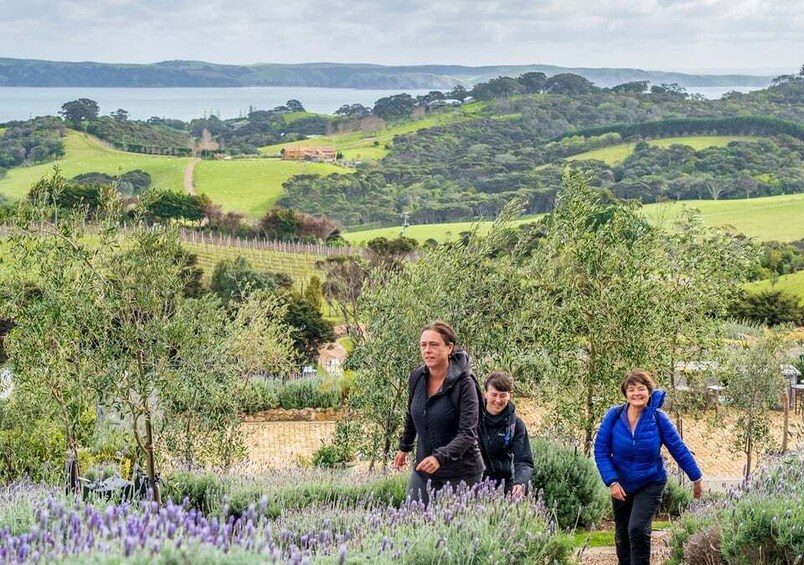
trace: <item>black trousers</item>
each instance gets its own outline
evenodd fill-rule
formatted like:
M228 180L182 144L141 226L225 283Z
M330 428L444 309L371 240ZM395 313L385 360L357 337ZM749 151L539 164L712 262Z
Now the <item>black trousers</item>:
M612 498L612 502L615 525L615 542L619 565L646 565L650 564L651 542L651 525L653 517L661 502L665 485L664 481L649 484L632 493L627 493L625 502Z
M419 500L428 506L430 491L434 493L448 485L454 489L463 484L470 487L482 481L482 472L474 476L453 479L439 480L424 478L421 474L414 470L411 474L408 484L408 495L411 500ZM428 491L428 482L430 490Z

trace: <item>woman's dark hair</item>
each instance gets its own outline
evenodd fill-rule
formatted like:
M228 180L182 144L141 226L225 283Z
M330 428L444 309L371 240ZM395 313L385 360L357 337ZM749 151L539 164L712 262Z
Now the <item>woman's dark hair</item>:
M493 371L486 380L484 384L484 390L488 391L491 386L496 390L502 392L511 392L513 389L513 379L506 371Z
M631 385L641 384L647 387L649 392L653 391L655 387L654 382L650 374L646 370L639 368L634 368L624 380L621 386L622 393L625 397L627 387Z
M420 333L424 333L426 331L435 331L441 335L446 345L450 345L451 344L457 348L457 337L455 332L451 326L440 320L437 320L423 327Z

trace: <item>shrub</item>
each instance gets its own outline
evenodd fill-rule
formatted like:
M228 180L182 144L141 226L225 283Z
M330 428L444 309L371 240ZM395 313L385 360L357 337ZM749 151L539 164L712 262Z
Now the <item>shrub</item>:
M731 564L777 563L781 564L796 563L804 553L804 507L799 496L798 501L783 497L761 498L749 497L738 502L734 515L724 525L721 541L722 551L727 562Z
M720 563L716 559L720 554L725 563L738 565L758 563L779 564L799 563L804 552L804 507L800 502L804 493L804 450L781 458L755 476L749 487L707 503L684 515L673 525L670 544L672 550L671 563Z
M346 464L354 459L357 440L356 435L361 432L355 424L347 420L342 420L337 422L333 439L330 443L322 445L314 454L312 462L316 467L327 468L343 467Z
M270 517L268 495L247 506L241 515L221 520L220 515L205 515L192 508L169 501L163 506L145 500L106 508L55 497L32 506L34 520L30 531L14 536L0 529L0 562L35 563L51 560L67 563L307 563L499 563L568 563L572 556L571 536L556 532L547 512L536 497L528 496L514 502L499 496L499 492L487 487L441 492L426 509L418 502L409 500L392 509L382 498L359 498L356 504L339 495L322 502L318 495L327 492L327 484L319 482L306 507L298 509L282 500L282 515ZM392 478L373 479L355 486L392 482L404 486L404 474L394 474ZM288 474L281 485L268 486L269 493L288 488L295 478ZM332 476L342 488L353 488L344 481Z
M340 405L341 395L340 379L329 377L316 376L287 381L277 389L279 407L287 409L316 408L335 408Z
M52 481L61 476L65 458L64 447L65 443L63 432L58 424L48 420L39 419L31 421L27 426L7 429L0 429L0 482L8 482L24 476L34 481Z
M240 392L238 401L239 409L242 413L249 414L253 414L262 411L279 407L279 401L275 384L270 381L260 378L249 379L247 384Z
M222 482L215 473L207 472L203 473L183 472L175 472L164 478L163 497L172 499L175 503L180 504L186 500L191 507L209 514L218 508L224 491Z
M681 485L676 477L669 476L657 514L665 516L679 516L691 504L693 499L691 489L689 485L685 486Z
M537 440L532 443L534 458L534 473L532 479L532 485L535 491L542 490L546 505L552 509L559 527L565 529L577 526L589 527L603 519L609 510L610 506L608 493L601 481L595 466L591 459L574 449L545 440Z
M675 565L686 563L688 559L695 559L689 563L706 564L715 564L720 562L715 560L705 561L710 554L702 546L702 542L706 537L714 546L719 547L719 539L720 533L716 513L708 509L702 509L695 513L686 513L681 515L679 519L673 522L669 544L671 552L669 563Z
M314 376L284 381L273 379L253 378L239 394L238 402L242 413L251 414L265 410L278 408L287 409L318 408L338 408L351 383L351 379L326 376Z

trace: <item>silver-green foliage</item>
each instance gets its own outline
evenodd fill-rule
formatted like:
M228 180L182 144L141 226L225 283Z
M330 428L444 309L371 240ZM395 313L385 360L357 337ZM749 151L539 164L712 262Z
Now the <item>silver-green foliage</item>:
M672 371L678 361L706 358L717 346L720 324L712 318L723 310L729 296L753 257L750 245L708 230L691 218L674 233L650 224L630 206L591 188L581 174L567 174L554 211L537 227L539 236L513 231L503 216L484 240L473 234L464 242L443 245L398 272L374 272L361 299L366 339L358 343L354 360L360 371L352 398L368 428L369 452L389 454L401 423L407 397L407 374L420 362L415 346L421 326L439 317L453 325L476 361L476 371L481 377L491 368L513 371L521 391L537 396L550 409L547 424L558 437L577 438L588 450L596 427L608 407L620 399L619 384L629 369L639 365L657 374L660 384L672 385Z
M510 331L511 312L522 308L521 280L512 267L512 257L491 259L492 249L506 232L501 221L487 238L470 237L468 241L439 246L420 260L401 265L398 272L378 268L372 271L361 298L365 327L358 339L352 361L358 370L350 401L366 427L366 449L373 456L380 454L385 457L395 450L408 396L408 375L421 361L417 346L421 328L434 320L443 319L455 328L460 342L473 356L475 373L482 375L492 368L511 365L517 355L515 332Z
M156 471L155 451L183 462L228 464L237 456L242 444L238 435L236 389L245 385L247 377L258 370L281 374L289 370L293 357L288 329L283 322L283 307L276 298L255 292L232 313L211 295L192 299L184 293L189 278L175 229L137 225L125 232L119 231L121 206L113 190L106 193L96 223L86 224L84 214L66 214L53 205L65 182L57 170L52 177L41 181L36 202L19 210L17 230L9 242L11 268L3 269L3 309L17 324L7 341L9 361L13 369L13 396L23 399L47 399L45 408L62 424L68 449L74 452L88 441L80 426L99 404L112 411L138 449L153 482Z
M745 476L747 480L751 473L752 456L764 446L767 451L770 446L770 427L769 412L779 401L785 389L785 381L779 367L787 360L785 354L787 343L785 328L775 330L767 330L761 337L741 342L731 354L727 366L727 394L730 402L737 410L737 416L733 423L734 447L746 455Z

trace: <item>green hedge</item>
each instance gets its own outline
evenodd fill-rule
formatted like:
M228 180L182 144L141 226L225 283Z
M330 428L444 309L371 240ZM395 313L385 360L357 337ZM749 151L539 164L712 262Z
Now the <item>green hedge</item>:
M576 527L589 527L600 522L610 511L610 501L608 491L603 484L593 461L576 449L545 440L537 440L532 443L534 459L534 471L532 479L532 485L535 491L542 491L547 507L552 509L559 528L570 529Z
M270 409L339 408L347 386L343 378L316 375L316 376L283 381L276 379L264 379L258 378L252 379L240 394L239 402L241 413L250 414Z

